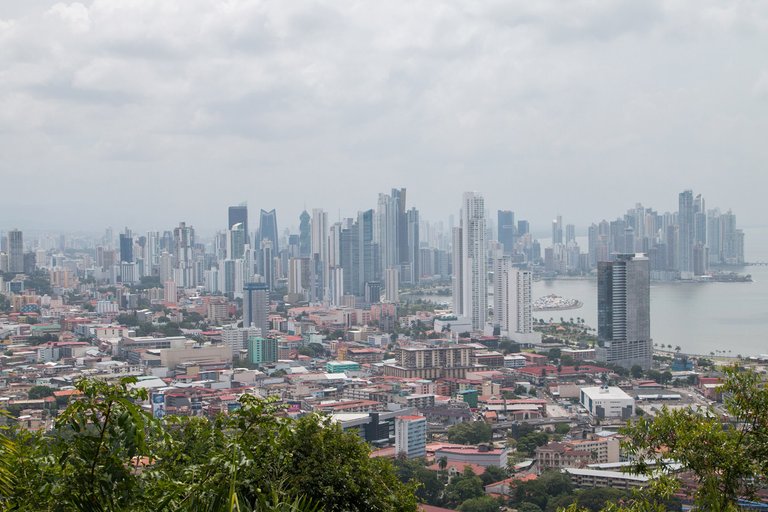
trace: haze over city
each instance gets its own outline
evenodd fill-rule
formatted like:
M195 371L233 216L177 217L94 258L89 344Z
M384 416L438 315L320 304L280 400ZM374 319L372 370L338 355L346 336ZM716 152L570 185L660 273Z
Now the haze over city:
M334 220L370 207L378 192L404 185L425 219L436 221L455 213L461 192L474 189L485 195L487 210L512 209L542 230L558 212L584 230L589 223L626 210L638 201L662 211L675 211L677 191L692 188L725 209L734 208L742 226L763 225L762 191L768 186L766 134L768 130L768 7L765 3L673 2L503 2L419 4L410 2L313 4L277 2L101 1L68 3L36 0L0 4L0 142L3 197L0 229L102 230L108 225L144 230L176 225L180 219L208 233L222 226L226 206L248 200L251 210L276 208L287 226L305 208L325 208Z

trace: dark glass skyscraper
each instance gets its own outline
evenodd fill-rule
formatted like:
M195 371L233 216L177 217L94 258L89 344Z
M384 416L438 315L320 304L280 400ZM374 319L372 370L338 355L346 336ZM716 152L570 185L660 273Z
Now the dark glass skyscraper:
M243 204L235 206L230 206L228 209L228 221L227 230L232 229L233 226L237 224L242 224L245 234L245 243L250 244L250 234L248 228L248 216L247 205Z
M628 368L638 365L644 369L650 369L652 360L652 342L650 334L650 261L644 254L617 254L615 261L605 262L598 262L598 338L601 345L597 350L597 357L599 361L616 364Z
M515 238L515 227L514 212L507 210L498 210L497 215L497 222L498 240L503 246L504 254L508 255L513 254Z
M131 235L126 233L126 234L121 233L119 236L120 258L120 261L129 263L133 262L133 239Z
M263 283L245 283L243 290L243 327L247 328L253 326L260 328L262 337L266 337L268 332L269 296L269 292L267 284Z
M260 220L258 236L258 244L256 248L260 248L262 240L270 240L272 243L272 250L273 254L279 254L278 237L278 232L275 209L268 211L262 209L260 212Z
M308 258L311 254L311 226L310 215L305 210L300 214L299 235L299 257Z

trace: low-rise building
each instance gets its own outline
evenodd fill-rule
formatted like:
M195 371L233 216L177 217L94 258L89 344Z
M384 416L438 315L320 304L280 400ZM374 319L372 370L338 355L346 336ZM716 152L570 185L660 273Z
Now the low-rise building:
M617 387L602 386L600 387L587 387L581 388L580 395L580 402L592 416L602 419L605 418L614 418L627 419L634 415L635 400L621 389Z
M450 444L445 444L435 448L434 452L435 459L439 460L444 457L448 463L449 462L476 464L483 467L494 466L506 468L507 462L508 452L506 448L495 448L489 445L482 444L477 446L470 446Z

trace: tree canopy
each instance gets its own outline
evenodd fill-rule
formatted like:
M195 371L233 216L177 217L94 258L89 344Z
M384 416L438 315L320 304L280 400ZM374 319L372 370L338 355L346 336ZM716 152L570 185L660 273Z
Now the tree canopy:
M243 394L239 411L211 420L200 417L168 417L160 422L136 404L147 397L147 390L131 388L136 379L127 378L117 385L83 379L76 385L83 395L72 403L57 417L53 430L44 434L12 429L0 436L0 500L10 510L169 511L323 510L328 511L416 511L415 485L401 484L389 460L369 457L369 447L354 434L345 433L327 418L311 414L295 420L283 416L275 402Z
M742 499L752 499L758 489L764 486L768 475L768 388L757 373L733 367L725 370L725 379L721 388L724 398L725 417L712 408L669 409L665 407L653 418L644 417L622 430L625 437L623 447L628 456L637 461L633 470L653 477L652 484L623 505L608 505L603 510L607 512L637 512L670 510L670 499L681 487L680 476L686 474L694 481L693 498L696 509L729 512L739 510L738 501ZM584 510L575 504L566 510L573 512Z
M476 444L492 441L492 429L490 425L483 421L467 422L459 423L450 427L447 432L448 440L453 443L466 444Z

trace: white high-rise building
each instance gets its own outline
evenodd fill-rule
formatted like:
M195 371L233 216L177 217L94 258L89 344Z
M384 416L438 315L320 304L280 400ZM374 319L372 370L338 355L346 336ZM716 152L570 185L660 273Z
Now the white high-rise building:
M171 304L176 304L178 299L178 292L177 285L176 281L169 280L164 282L164 299L166 303Z
M500 327L501 335L509 337L518 341L527 341L533 332L532 313L532 273L527 270L523 270L514 266L511 258L507 256L494 259L494 323Z
M427 423L425 417L413 415L414 416L403 416L395 418L395 453L398 455L403 455L407 458L411 458L424 457L426 453L426 443Z
M473 330L482 330L485 326L488 308L487 297L487 257L484 198L476 192L465 192L463 196L460 227L454 229L454 291L454 313L458 315L469 319Z
M385 270L385 297L386 301L395 304L399 302L399 276L400 270L396 267L390 267Z
M311 223L311 252L313 276L312 290L313 300L329 300L329 242L328 221L327 212L321 209L313 209Z
M343 289L344 273L344 269L338 265L329 269L329 298L331 306L341 306L344 293Z

